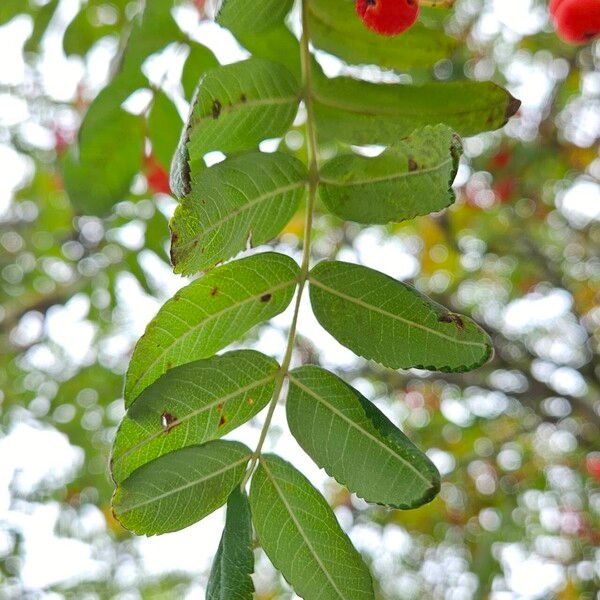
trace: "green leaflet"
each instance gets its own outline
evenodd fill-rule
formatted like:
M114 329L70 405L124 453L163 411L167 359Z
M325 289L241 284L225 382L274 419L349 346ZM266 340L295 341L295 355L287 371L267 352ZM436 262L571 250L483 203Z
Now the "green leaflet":
M154 94L154 99L150 111L148 119L148 135L152 145L152 151L154 155L163 168L168 171L170 167L172 157L178 144L179 135L182 125L182 121L178 112L172 101L162 91L158 90Z
M345 77L327 79L321 75L315 78L314 100L317 125L321 136L355 144L376 144L393 145L416 129L429 125L445 124L464 137L499 128L518 110L520 103L505 90L492 83L472 81L457 81L442 83L431 83L419 86L394 84L376 84Z
M372 404L357 391L333 374L314 366L305 366L290 372L290 387L286 404L288 424L293 435L311 458L331 476L367 501L404 509L412 509L431 501L439 491L440 477L436 468L426 456Z
M362 266L336 261L323 261L312 270L310 276L310 297L314 313L321 325L340 342L359 355L376 361L390 368L417 368L448 372L468 371L482 365L492 355L492 345L488 335L469 318L454 314L408 285L397 281L379 272Z
M293 4L293 0L255 0L251 3L246 0L225 0L217 16L217 22L235 34L242 33L261 33L282 23L284 19L291 9Z
M172 167L171 178L171 187L178 197L187 196L193 187L196 174L204 168L203 156L210 151L232 152L253 149L264 139L280 136L286 132L293 120L299 104L300 86L294 77L280 64L258 58L251 59L207 71L201 79L192 104L190 114L182 135Z
M127 407L149 385L172 367L210 356L240 337L254 326L271 318L285 310L293 296L299 274L299 266L290 258L280 254L268 252L242 259L217 268L177 292L174 297L165 303L137 343L127 372L124 395Z
M206 600L253 600L254 585L250 576L254 569L254 558L252 548L252 527L250 507L247 496L236 487L228 498L226 521L222 537L212 567L206 591Z
M340 527L330 507L322 496L299 471L276 455L263 455L258 469L253 477L250 494L250 501L253 522L260 542L271 562L284 576L299 596L307 599L332 600L375 600L370 575L360 556Z
M113 511L116 517L125 528L137 534L155 535L180 530L200 520L224 504L234 487L238 485L244 474L251 452L247 447L238 442L217 440L198 446L190 446L165 455L146 464L135 471L117 487L112 500Z
M115 203L125 198L129 192L133 178L141 168L143 149L143 121L141 117L130 114L117 106L104 122L102 126L94 127L93 133L84 129L85 121L82 127L78 146L70 149L63 165L63 172L65 188L73 205L83 214L104 215L110 211ZM95 101L90 107L89 112L96 106Z
M172 235L171 259L176 272L188 275L213 266L220 261L226 260L248 247L262 244L277 236L295 213L305 190L308 175L304 164L288 154L251 152L233 157L199 173L189 195L181 201L170 224Z
M128 194L134 176L140 171L143 151L144 135L143 119L139 116L131 115L122 109L121 105L132 92L148 83L140 67L147 57L163 48L178 37L180 32L171 16L172 0L156 0L145 4L143 12L134 18L130 34L121 56L116 74L110 84L101 91L89 107L79 131L77 148L71 150L64 163L64 178L65 188L72 202L79 211L85 214L104 215L109 212L113 205Z
M190 50L182 72L181 80L186 99L191 100L201 77L208 70L218 67L220 64L210 49L200 44L192 43L190 46Z
M335 55L348 62L358 64L376 64L381 67L402 70L418 67L429 67L441 60L450 56L457 47L457 41L447 36L440 30L428 29L419 23L401 35L390 37L381 36L367 29L356 14L354 0L308 0L310 34L312 42L319 48Z
M129 476L138 467L160 456L189 445L203 443L223 436L249 420L262 410L272 396L275 380L279 367L275 360L252 350L240 350L185 364L171 369L144 390L129 408L120 425L115 439L111 461L112 476L117 483Z
M97 23L98 6L88 4L82 8L71 22L66 29L63 39L63 50L67 56L76 55L83 56L91 49L94 44L102 38L107 35L118 33L119 28L123 26L122 20L120 17L115 24L101 24Z
M386 223L392 221L398 222L441 210L454 202L455 196L451 186L456 174L462 146L456 135L445 124L414 131L406 140L400 141L375 159L356 155L339 155L321 167L319 191L320 197L331 212L344 219L365 223Z
M237 32L236 37L240 44L255 56L273 61L282 64L297 80L301 80L300 50L299 41L289 29L283 23L266 31L258 33L246 32L247 33Z

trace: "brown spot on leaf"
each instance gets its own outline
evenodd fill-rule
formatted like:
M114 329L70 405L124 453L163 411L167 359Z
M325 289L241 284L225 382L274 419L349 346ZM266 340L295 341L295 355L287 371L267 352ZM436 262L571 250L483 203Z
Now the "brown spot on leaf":
M217 286L214 286L211 290L210 294L212 295L210 296L216 296L218 294L218 290L219 291Z
M221 403L220 402L217 406L217 410L220 412L222 412L223 408L223 404Z
M253 398L249 397L247 401L247 402L251 407L255 402L255 400Z
M227 420L225 415L221 415L219 423L219 427L223 427L226 424Z
M452 313L446 313L448 314L441 315L438 320L445 323L451 323L455 324L458 329L464 330L464 323L462 319L459 315Z
M519 99L510 96L510 98L507 107L505 118L508 120L517 113L520 108L522 103Z
M169 370L173 367L173 366L172 362L168 361L170 362L167 362L166 369Z
M265 303L270 301L272 297L272 293L268 293L261 296L260 299L261 302Z
M417 170L418 170L418 165L416 161L411 157L409 157L408 162L408 166L409 172L413 172Z
M240 96L240 102L242 103L246 103L247 101L247 97L243 92Z
M215 99L213 102L212 107L212 115L213 119L218 119L221 113L222 108L222 104L219 100Z
M161 425L165 433L169 433L174 427L181 424L177 422L177 417L169 412L163 412L161 415Z

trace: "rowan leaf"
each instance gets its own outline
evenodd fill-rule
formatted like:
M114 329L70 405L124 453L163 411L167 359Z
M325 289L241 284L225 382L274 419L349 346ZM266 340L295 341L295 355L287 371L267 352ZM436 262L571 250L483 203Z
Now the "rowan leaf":
M113 512L123 527L137 534L154 535L181 530L197 522L223 505L234 488L241 481L252 452L240 442L216 440L197 446L190 446L162 456L140 467L118 486L112 500Z
M455 177L462 148L460 141L450 128L442 125L417 130L406 139L389 148L380 156L373 158L356 155L341 155L324 164L320 172L319 194L328 209L341 218L364 223L378 223L397 222L439 211L454 202L455 195L451 187Z
M300 86L294 77L281 64L258 58L251 59L207 71L202 77L192 103L189 117L181 138L171 172L171 187L178 197L186 196L193 186L193 179L204 167L203 156L210 151L229 153L237 151L255 149L261 140L280 136L287 131L293 120L299 104Z
M338 523L328 503L303 475L290 464L275 455L262 455L258 469L253 477L250 494L250 502L254 526L262 547L273 564L283 575L300 597L324 600L374 600L374 595L371 578L367 568Z
M288 424L293 435L310 457L331 476L367 501L404 509L412 509L431 501L439 491L440 476L432 462L396 427L372 404L356 390L334 375L316 366L305 366L290 372L290 386L286 404Z
M419 67L429 67L451 55L457 47L457 41L447 36L440 30L430 29L419 23L401 35L390 37L382 36L368 29L356 15L355 4L352 0L308 0L308 9L310 37L315 46L339 57L345 61L356 64L375 64L384 68L403 70Z
M473 369L485 363L493 353L490 337L469 318L454 314L408 285L367 267L336 261L322 261L310 272L310 297L314 313L321 325L341 343L359 355L376 361L390 368L417 368L447 372L460 372Z
M242 259L219 267L178 291L173 298L166 302L149 325L135 347L127 373L124 394L127 407L150 384L173 367L210 356L240 337L254 326L271 318L285 310L292 299L299 275L299 266L290 258L280 254L268 252Z
M170 224L172 235L171 259L176 272L188 275L213 266L218 262L228 259L250 246L262 244L276 237L293 216L304 193L308 176L305 165L288 154L252 152L235 156L199 173L195 179L190 194L181 201Z
M216 19L219 24L227 28L235 34L240 33L261 33L281 23L292 8L294 0L255 0L251 2L244 0L224 0Z
M315 77L315 84L313 93L316 120L320 136L354 144L377 144L392 145L418 128L444 123L463 136L468 136L502 127L521 105L507 91L490 82L457 81L419 85L389 84L377 84L345 77L329 78L320 75Z
M240 44L246 48L253 56L270 60L282 64L297 80L301 80L300 47L299 42L292 32L287 28L285 24L282 24L259 33L251 32L237 32L235 35Z
M236 487L228 498L225 528L214 560L206 590L206 600L253 600L254 585L250 576L254 569L254 558L252 548L252 527L250 506L247 496Z
M200 444L223 436L246 422L262 410L272 396L275 380L279 367L275 360L252 350L240 350L174 367L151 384L141 393L129 408L120 425L115 439L111 461L112 476L117 483L129 476L138 467L160 456L189 445Z

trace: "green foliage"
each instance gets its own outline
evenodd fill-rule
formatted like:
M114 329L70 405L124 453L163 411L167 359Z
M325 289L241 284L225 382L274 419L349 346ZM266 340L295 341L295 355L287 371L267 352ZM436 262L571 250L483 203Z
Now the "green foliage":
M243 350L227 353L204 360L188 363L170 370L145 389L129 408L121 423L115 439L111 463L111 471L115 481L119 482L127 477L137 468L153 459L186 446L220 438L249 420L264 408L272 396L275 378L279 368L277 362L255 351Z
M257 151L232 157L210 169L204 170L196 177L191 193L182 200L171 222L172 240L171 258L176 272L188 275L212 267L217 263L230 258L246 248L265 243L276 237L295 213L306 188L307 174L305 166L295 158L283 153L264 154Z
M275 316L284 310L290 302L297 284L298 268L293 260L283 255L272 253L265 253L250 257L219 267L181 290L163 306L148 326L135 348L126 377L125 396L127 406L151 383L171 368L202 358L207 358L240 337L252 327Z
M439 473L429 459L367 399L336 376L318 367L306 366L290 372L290 389L287 402L287 419L292 434L312 459L351 491L370 502L406 509L414 508L430 501L439 491Z
M281 23L292 8L293 0L266 0L250 3L245 0L224 0L221 8L217 17L217 22L234 33L260 33Z
M315 115L320 135L353 144L375 144L394 145L401 139L411 134L416 128L443 123L455 130L459 135L468 136L499 128L515 113L520 104L505 90L489 82L459 81L444 83L430 83L421 85L377 84L345 77L329 79L319 75L315 80L314 98L315 102Z
M117 486L113 499L113 509L116 517L127 529L140 534L153 535L180 530L200 520L224 504L236 485L240 482L251 454L250 450L241 443L217 440L198 446L190 446L165 455L143 465Z
M182 121L177 110L171 100L162 91L157 91L154 95L148 118L148 137L152 145L152 152L164 169L168 171L179 140Z
M254 559L252 550L253 534L250 507L246 493L235 488L228 499L226 520L223 534L213 564L206 592L206 600L253 600L254 586L250 577L254 568Z
M342 262L325 261L318 264L310 273L310 297L314 312L321 325L342 343L359 355L376 361L390 368L417 368L450 372L471 370L487 362L492 352L492 344L487 334L469 318L452 313L410 286L369 268Z
M375 64L384 68L397 69L409 69L417 67L428 67L450 56L457 46L456 41L445 35L441 30L429 29L422 24L418 24L402 35L389 38L383 37L366 28L356 16L354 2L347 0L308 0L308 13L311 38L314 44L319 48L338 56L342 59L354 64Z
M32 447L37 460L46 459L46 439L7 454L7 465L17 465L9 489L11 512L36 514L44 501L60 508L57 535L77 538L108 564L101 577L23 590L29 558L18 530L28 519L12 518L0 528L10 554L0 555L0 577L11 598L36 594L106 597L182 598L206 583L204 574L148 579L141 564L133 583L122 577L122 565L137 564L139 546L109 513L113 486L106 469L111 441L116 514L127 529L151 535L187 526L228 502L225 528L207 588L209 599L251 598L255 555L265 550L284 576L274 576L261 556L256 597L373 598L368 571L336 523L339 516L352 538L365 528L378 544L360 545L366 564L373 564L375 597L489 596L497 588L513 588L502 548L515 541L548 559L567 582L547 596L592 598L598 584L590 576L597 538L598 422L598 223L570 209L566 190L585 182L578 198L585 199L597 169L597 134L580 124L594 103L586 84L595 76L590 46L566 49L547 31L523 38L495 19L491 0L457 2L455 11L422 8L420 23L400 37L377 37L355 18L353 0L307 0L293 4L288 0L228 0L218 18L252 58L226 67L198 39L219 29L197 25L193 0L84 0L56 14L57 0L0 0L0 22L30 32L23 50L24 76L3 82L4 101L3 143L29 162L23 182L2 214L0 241L0 408L6 448L30 435L67 438L77 462L70 473L54 462L47 478L33 484L20 450ZM290 432L312 460L331 477L323 496L293 466L263 452L265 437L290 456L297 451L288 431L270 426L274 411L286 410ZM484 133L501 126L519 105L508 92L480 79L487 73L518 88L533 68L544 83L536 119L529 109L503 132ZM169 257L176 273L194 276L160 311L135 349L126 382L126 412L122 417L122 378L137 326L149 307L170 297L178 279L164 276ZM520 329L510 320L522 296L547 302L560 295L563 313L548 323L541 313ZM66 25L62 46L81 77L69 95L55 97L56 77L48 67ZM333 260L372 261L378 244L386 271L396 257L418 265L408 285L369 269ZM321 330L304 323L310 293L315 316L333 336L360 356L341 364L329 339L321 348ZM164 181L150 176L154 160L167 171L177 146L172 185L178 203L164 197ZM455 374L483 363L491 353L491 339L461 312L478 315L497 348L495 359L469 375ZM101 61L115 48L108 84L95 98ZM454 183L464 135L481 134L466 146L460 185ZM235 43L220 31L218 54L226 63ZM237 255L265 243L284 254L256 253L240 260ZM103 516L105 525L90 536L89 509ZM560 521L560 531L546 530L548 505ZM531 11L541 31L543 0L534 0ZM12 119L12 109L25 101L29 116ZM179 87L174 64L185 60ZM186 549L201 562L204 547ZM441 576L431 589L430 564ZM184 126L178 110L192 104ZM77 143L65 149L81 121ZM25 40L8 34L8 48ZM56 148L38 141L56 135ZM265 353L237 349L253 343ZM240 436L251 448L227 440Z
M282 135L289 127L295 115L299 101L299 85L292 75L282 66L276 63L256 58L210 70L201 78L201 84L193 100L188 121L178 148L171 175L173 192L180 197L188 195L193 188L195 175L202 170L204 154L217 150L227 153L255 148L261 140Z
M393 369L417 368L451 372L471 370L488 361L493 351L487 334L470 319L451 312L408 285L361 266L325 260L311 269L311 243L317 196L329 212L345 220L369 224L398 222L440 211L455 201L453 185L462 151L460 137L500 128L519 106L507 91L489 82L458 80L445 83L422 80L415 70L436 65L456 52L457 46L430 17L402 37L383 38L362 27L349 0L305 0L300 3L302 28L300 43L288 26L293 0L226 0L216 18L252 55L242 62L220 66L211 51L183 36L172 18L170 1L148 2L134 18L113 79L88 108L75 151L65 159L65 185L74 205L91 214L107 215L128 194L147 147L163 168L171 167L171 189L179 201L171 221L171 261L176 273L201 276L184 287L162 306L133 351L125 383L126 412L116 435L110 468L117 487L113 500L114 514L127 530L149 535L175 531L198 521L229 500L225 530L211 571L208 599L252 598L252 527L267 555L299 595L308 599L373 599L375 594L368 569L342 529L324 498L294 466L262 451L275 408L287 389L287 416L291 432L310 457L341 484L369 502L406 510L429 503L440 490L440 474L426 455L368 400L338 377L314 365L291 370L302 295L308 284L313 312L325 330L357 354ZM128 114L121 105L137 88L149 87L141 68L144 60L174 41L189 48L181 79L183 92L190 101L189 115L183 127L171 93L152 85L152 100L141 115ZM250 349L215 354L286 309L297 291L289 336L281 363ZM412 84L378 84L345 76L327 78L311 52L310 44L350 63L413 71ZM267 252L221 264L246 250L275 240L284 230L299 231L299 207L305 211L302 265L283 254ZM87 6L73 22L64 41L66 50L84 53L106 29L89 32ZM254 452L237 442L219 440L256 416L268 404L267 416ZM369 159L346 145L385 145L382 154ZM129 267L147 291L152 283L135 260ZM291 128L301 139L296 157L289 153ZM262 141L286 137L274 152L266 153ZM157 254L163 252L148 228L147 243ZM205 156L214 151L226 155L214 165ZM104 159L117 146L113 161ZM99 182L89 194L89 180ZM322 160L333 148L337 156ZM251 479L249 501L244 491Z
M252 482L250 500L254 525L260 542L267 555L301 597L337 600L344 597L359 600L374 599L371 577L362 560L339 525L330 507L321 495L300 472L287 462L274 455L263 455Z
M451 186L455 178L462 149L459 139L448 127L441 125L418 130L377 157L369 158L354 154L342 154L324 164L321 170L319 192L321 198L331 212L344 219L365 223L378 223L397 222L438 211L450 205L456 198ZM377 198L377 202L364 202L367 197Z

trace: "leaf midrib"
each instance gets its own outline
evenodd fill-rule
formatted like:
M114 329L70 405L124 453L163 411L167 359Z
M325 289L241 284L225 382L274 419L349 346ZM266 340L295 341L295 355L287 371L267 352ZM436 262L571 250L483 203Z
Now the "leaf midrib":
M307 181L302 181L287 185L258 196L249 202L239 207L224 217L215 222L205 229L200 232L200 234L183 243L176 245L181 250L193 245L199 240L228 221L235 218L244 212L265 201L267 201L276 196L286 194L286 193L306 186Z
M241 108L251 108L265 106L275 106L295 103L299 102L299 98L296 94L292 96L282 96L270 98L263 98L236 102L222 107L219 116L216 118L209 113L202 115L196 119L190 119L190 125L191 129L189 138L189 142L191 142L195 132L194 128L199 125L207 121L218 122L221 117L234 112ZM199 106L200 102L205 98L199 98L195 106Z
M311 396L331 410L331 411L358 431L381 447L415 473L430 487L432 487L431 483L417 468L387 445L372 434L366 430L362 428L335 407L324 398L302 383L291 374L289 374L289 378L292 382ZM369 419L365 413L365 417L368 421Z
M480 113L487 113L496 108L496 103L489 105L475 109L462 109L446 110L443 108L439 110L433 109L428 111L420 110L408 110L405 106L400 110L395 106L385 107L381 106L375 107L372 103L368 109L364 105L358 106L333 100L330 96L324 96L317 93L313 89L311 93L314 100L325 107L365 116L371 116L376 117L380 116L405 117L421 117L441 114L445 116L459 116ZM396 85L401 88L403 84L383 84L390 86ZM406 86L414 88L419 86ZM359 84L363 81L356 80Z
M442 162L430 167L413 171L407 171L369 179L359 180L353 180L343 181L332 179L320 176L320 182L329 185L337 187L350 187L395 180L424 174L443 169L447 165L453 162L453 158L448 158Z
M402 322L409 326L422 330L435 336L452 342L461 345L481 347L485 349L487 345L480 342L466 340L462 340L452 337L423 325L410 320L376 306L367 303L360 299L341 292L322 283L310 275L309 279L311 283L331 294L339 297L352 303L372 311L377 312L383 315Z
M266 464L266 460L262 460L261 464L277 493L280 499L284 505L301 536L304 540L311 553L314 557L317 563L335 591L342 600L347 600L337 586L335 582L323 563L320 557L317 553L312 544L306 535L293 510L283 494L272 473Z
M166 492L159 495L136 504L120 512L119 514L123 515L147 505L155 502L159 502L163 499L172 495L199 484L218 476L248 461L251 455L249 454L244 456L244 458L229 464L223 468L213 472L206 476L185 484L176 488L171 488Z
M150 371L165 355L173 346L181 342L198 329L213 320L225 314L246 304L256 300L269 293L273 294L292 285L296 285L298 281L298 276L295 276L293 279L275 286L266 289L255 295L251 296L240 302L227 307L220 311L212 314L193 327L191 327L181 336L175 339L168 345L164 349L135 380L132 386L134 390L140 380L147 375Z
M246 386L241 387L227 395L217 398L211 403L192 411L183 417L172 421L169 425L169 430L201 414L206 411L209 411L220 404L224 405L238 396L246 393L275 379L279 370L275 370L271 375ZM156 438L164 434L164 429L161 429L144 438L134 445L129 447L125 452L114 458L114 465L120 464L124 459ZM137 422L132 419L133 423Z

